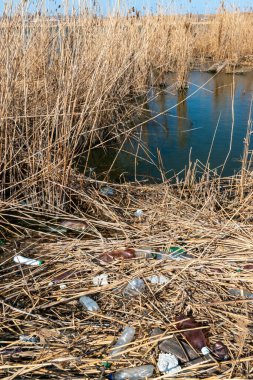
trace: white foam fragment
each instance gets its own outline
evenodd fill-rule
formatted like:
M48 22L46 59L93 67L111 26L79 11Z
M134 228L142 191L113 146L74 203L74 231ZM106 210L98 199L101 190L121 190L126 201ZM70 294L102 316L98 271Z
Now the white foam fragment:
M96 286L101 286L108 285L108 274L100 274L102 275L95 276L92 280L93 284Z
M61 290L62 288L62 290L68 287L67 286L66 284L65 284L60 284L59 286Z
M165 373L172 373L169 371L176 369L177 367L181 367L178 364L178 360L176 356L172 354L168 353L160 353L159 356L157 366L160 372ZM180 368L176 370L177 372ZM174 374L174 371L173 372Z
M149 282L150 281L153 284L157 284L161 285L166 284L170 281L169 280L166 276L160 275L153 275L147 278Z

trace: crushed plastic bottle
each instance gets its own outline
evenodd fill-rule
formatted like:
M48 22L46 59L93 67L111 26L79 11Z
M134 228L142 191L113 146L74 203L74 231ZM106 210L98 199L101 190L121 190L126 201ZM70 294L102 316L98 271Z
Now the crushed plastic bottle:
M169 281L169 280L166 276L160 275L153 275L147 278L147 280L151 282L153 284L163 285L168 283Z
M115 190L109 186L105 186L100 188L100 193L106 196L114 196L115 194Z
M130 326L126 326L128 327L125 327L122 333L118 339L116 343L110 352L110 356L114 358L118 358L121 356L120 353L128 348L129 347L123 347L127 344L131 342L134 338L135 332L135 328Z
M136 279L131 280L126 287L123 292L123 295L126 296L133 296L140 295L145 289L145 284L143 280L139 278L134 278Z
M228 349L226 345L219 341L218 341L213 345L212 350L212 352L217 360L221 360L221 361L230 359L229 358L229 354Z
M84 308L88 311L92 311L91 312L95 311L99 311L100 309L96 301L95 301L91 298L87 296L81 296L79 299L79 301Z
M27 258L21 255L15 255L13 259L15 263L28 265L33 266L40 266L44 263L43 262L42 260L39 260Z
M174 355L179 359L181 363L184 363L199 357L199 355L185 342L180 340L174 336L172 336L158 343L158 346L160 350L164 353L169 353ZM151 333L152 340L153 340L158 336L163 334L164 332L162 329L158 328L154 328Z
M144 380L152 376L154 371L154 366L152 365L143 365L137 367L127 368L120 370L109 375L108 378L110 380Z
M158 361L157 366L160 372L165 373L172 373L173 370L173 374L177 373L180 369L181 371L181 366L179 366L179 363L177 358L175 355L168 353L160 353L158 359Z
M104 274L103 272L103 274L96 276L92 279L93 284L96 286L103 286L108 285L108 274Z
M38 343L40 339L39 338L35 336L21 335L20 334L19 339L20 341L25 342L34 343Z
M197 350L201 351L203 355L207 355L211 352L207 346L207 341L204 334L202 329L197 329L200 325L193 319L195 318L189 317L189 318L181 314L176 319L177 322L176 327L180 330L186 330L188 331L183 331L182 334L191 345L191 346ZM191 330L193 329L197 330Z

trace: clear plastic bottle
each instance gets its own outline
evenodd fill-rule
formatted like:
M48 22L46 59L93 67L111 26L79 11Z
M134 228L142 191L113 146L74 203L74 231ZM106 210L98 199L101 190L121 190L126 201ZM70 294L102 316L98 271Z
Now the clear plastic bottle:
M143 380L152 376L154 371L154 366L152 365L143 365L141 366L123 369L113 373L108 376L109 380Z
M99 311L100 309L96 301L95 301L91 298L87 296L81 296L79 299L79 301L84 308L88 311Z
M21 255L15 255L13 259L15 263L28 265L33 266L40 266L44 263L43 262L42 260L39 260L27 258Z
M127 344L131 342L134 338L135 332L135 328L130 326L126 326L121 335L118 339L118 340L110 352L110 356L114 357L112 358L116 358L120 357L120 353L128 348L129 347L123 347Z
M123 295L126 296L133 296L140 295L145 289L145 284L143 280L139 278L134 278L136 279L131 280L126 287L123 292Z
M193 319L195 318L189 317L189 318L183 315L179 315L176 319L177 323L176 325L179 330L189 330L187 331L183 331L182 334L186 339L192 346L195 349L201 351L203 355L207 355L211 352L207 346L207 341L203 332L202 329L196 329L201 326Z

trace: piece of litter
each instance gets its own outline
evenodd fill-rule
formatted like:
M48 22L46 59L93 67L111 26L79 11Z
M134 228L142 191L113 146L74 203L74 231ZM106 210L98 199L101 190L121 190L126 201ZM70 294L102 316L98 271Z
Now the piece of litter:
M138 209L134 212L134 216L137 217L142 217L144 214L143 210L139 209Z
M108 285L108 274L100 274L102 275L95 276L92 280L93 284L96 286L101 286Z
M62 288L62 290L68 287L67 286L66 284L65 284L60 284L59 286L61 290Z
M39 338L34 336L22 335L20 335L19 338L20 341L25 342L35 343L39 342Z
M13 259L15 263L22 264L24 264L34 266L41 266L43 263L43 261L34 259L27 258L23 256L19 255L15 255Z
M115 190L112 188L108 186L105 186L100 189L100 193L101 193L106 196L113 196L115 194Z
M166 373L172 369L176 368L178 365L178 360L176 356L169 353L160 353L159 356L157 366L160 372Z
M80 304L88 311L99 311L100 309L96 301L95 301L91 298L87 296L81 296L79 299Z
M157 284L161 285L166 284L169 282L169 279L166 277L162 275L153 275L147 278L149 282L150 281L153 284Z

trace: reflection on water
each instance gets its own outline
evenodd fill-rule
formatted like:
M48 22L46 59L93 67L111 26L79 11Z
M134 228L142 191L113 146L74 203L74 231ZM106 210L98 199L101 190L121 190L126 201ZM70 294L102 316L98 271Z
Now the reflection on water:
M200 160L205 165L209 155L211 168L221 168L229 152L231 138L232 140L232 148L222 175L230 175L240 168L240 162L243 152L243 140L246 133L251 101L253 94L253 74L232 76L228 74L219 74L214 77L207 73L192 72L189 79L190 89L184 94L178 94L170 85L164 90L157 93L152 90L147 94L147 109L144 114L145 119L130 140L125 143L123 151L118 155L111 174L111 179L117 180L120 174L124 173L125 178L130 180L154 177L159 178L158 161L158 151L160 154L164 169L168 177L182 170L188 165L189 161ZM89 160L89 166L94 167L97 175L104 172L109 168L115 157L117 147L110 147L105 151L101 149L94 150ZM86 158L83 157L79 167L81 167ZM209 150L215 135L212 151ZM172 85L174 80L172 75L169 79ZM234 126L232 134L233 118Z

